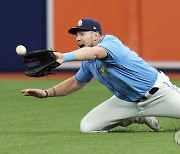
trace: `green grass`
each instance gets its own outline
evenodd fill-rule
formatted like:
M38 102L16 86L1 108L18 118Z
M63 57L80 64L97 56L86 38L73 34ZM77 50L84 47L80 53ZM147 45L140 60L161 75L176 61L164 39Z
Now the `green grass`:
M159 119L164 130L163 132L152 132L149 128L144 125L132 125L126 128L120 127L117 128L111 133L84 134L79 132L79 124L82 118L93 108L103 101L110 97L111 93L96 81L93 81L82 90L68 96L56 98L40 99L29 97L25 97L20 93L21 89L28 88L47 88L57 84L60 80L34 80L0 80L0 153L3 154L68 154L117 154L121 153L124 154L154 154L152 153L159 154L180 153L180 147L177 146L174 141L174 135L176 131L180 129L180 120L167 118L157 118ZM175 81L175 85L180 85L180 82Z

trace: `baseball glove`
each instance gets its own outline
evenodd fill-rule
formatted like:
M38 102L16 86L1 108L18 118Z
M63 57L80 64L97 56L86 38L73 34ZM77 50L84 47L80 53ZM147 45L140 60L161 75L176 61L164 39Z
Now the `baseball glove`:
M30 52L25 55L24 57L23 64L24 70L26 75L30 77L40 77L47 76L47 75L52 73L52 70L59 66L61 64L57 62L56 59L55 55L52 53L55 51L49 50L38 50L36 51Z

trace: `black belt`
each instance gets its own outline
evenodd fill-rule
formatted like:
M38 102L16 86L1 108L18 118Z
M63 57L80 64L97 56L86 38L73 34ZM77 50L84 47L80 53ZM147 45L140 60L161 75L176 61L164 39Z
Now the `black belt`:
M159 89L158 87L153 87L151 90L150 89L148 93L151 94L148 96L150 96L156 93ZM146 99L150 97L146 97L145 95L139 99L138 102L146 100Z

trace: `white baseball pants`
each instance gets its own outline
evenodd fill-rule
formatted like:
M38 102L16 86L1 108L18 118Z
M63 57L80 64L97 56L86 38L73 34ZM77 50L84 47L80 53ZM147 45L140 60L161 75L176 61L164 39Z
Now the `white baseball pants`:
M80 127L81 132L93 132L106 130L117 126L122 122L122 123L126 121L127 118L127 124L129 119L139 117L157 116L161 117L165 117L180 118L180 88L177 87L170 82L168 77L163 73L162 72L158 74L158 77L154 87L159 87L159 90L148 98L140 102L130 102L124 101L120 99L115 96L113 96L109 99L99 105L92 110L83 118L81 122Z

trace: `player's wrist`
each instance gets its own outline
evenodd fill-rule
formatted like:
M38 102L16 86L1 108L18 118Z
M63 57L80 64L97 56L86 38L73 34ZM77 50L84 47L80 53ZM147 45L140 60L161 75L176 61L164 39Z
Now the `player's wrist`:
M46 99L48 97L55 97L57 95L56 92L55 88L51 88L49 89L44 91L45 93L45 94L44 98Z
M75 60L75 54L71 52L69 53L64 53L63 56L64 58L64 62L73 61Z
M43 91L45 92L45 96L44 99L46 99L49 95L47 90Z

